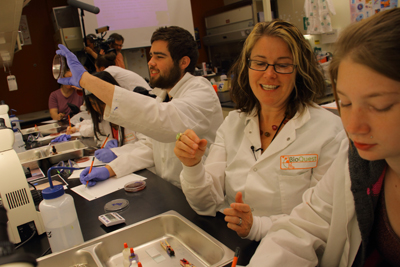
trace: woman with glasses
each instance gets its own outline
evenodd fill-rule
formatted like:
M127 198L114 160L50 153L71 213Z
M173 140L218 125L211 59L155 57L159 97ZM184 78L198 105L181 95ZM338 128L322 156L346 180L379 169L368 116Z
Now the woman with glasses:
M274 219L284 214L289 214L294 207L300 203L303 192L307 189L316 185L333 161L345 136L339 117L312 102L325 91L324 79L310 45L298 29L291 24L280 20L258 23L246 40L240 56L232 69L232 83L231 96L238 110L230 112L217 132L215 143L211 146L208 158L203 164L202 160L206 147L206 141L198 138L195 132L189 129L179 136L174 152L184 165L180 178L182 188L191 207L200 215L215 216L217 211L223 211L229 228L237 232L239 236L254 240L260 240L267 232Z

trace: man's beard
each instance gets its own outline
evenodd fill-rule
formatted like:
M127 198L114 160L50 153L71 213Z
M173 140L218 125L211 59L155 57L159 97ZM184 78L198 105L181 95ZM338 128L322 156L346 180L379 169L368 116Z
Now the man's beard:
M169 89L171 88L180 80L181 76L181 72L178 64L174 64L173 68L171 69L170 70L168 74L164 76L160 74L159 74L158 78L154 79L150 78L150 85L151 87L155 87L163 89Z

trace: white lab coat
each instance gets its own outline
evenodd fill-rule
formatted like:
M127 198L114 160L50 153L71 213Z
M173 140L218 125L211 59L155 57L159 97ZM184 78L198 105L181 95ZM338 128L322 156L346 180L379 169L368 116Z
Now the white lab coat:
M305 15L308 19L307 34L318 34L330 32L332 31L332 27L331 23L330 12L334 15L336 14L334 6L332 0L305 0L304 9Z
M179 174L182 169L181 163L173 151L175 145L177 133L183 132L187 129L192 129L202 138L206 139L210 145L215 139L216 132L223 120L222 109L218 98L209 81L202 77L195 77L187 72L182 78L172 89L169 93L173 100L164 103L167 91L157 88L152 91L157 96L156 100L142 95L128 92L116 86L113 100L112 107L106 106L105 119L140 132L150 138L131 145L131 152L120 156L108 164L119 177L144 168L151 168L154 173L180 187Z
M126 90L132 91L138 86L142 87L150 91L152 90L148 83L146 82L144 78L134 72L122 68L117 66L110 66L104 70L108 72L114 77L114 79L117 81L121 88L128 89Z
M204 165L200 164L193 167L184 167L180 178L183 191L190 205L198 214L215 216L216 212L225 208L235 201L235 196L238 191L243 193L245 203L249 204L253 211L253 225L247 239L259 240L266 234L272 223L272 219L268 216L283 214L289 214L294 207L300 203L303 192L317 183L328 169L336 156L341 141L346 137L339 117L316 105L312 107L307 107L302 114L298 113L284 126L275 139L263 153L259 151L253 154L252 145L256 149L261 147L259 124L258 116L254 112L250 115L236 111L231 111L218 131L216 141L211 147L210 152ZM290 170L285 164L287 157L297 155L293 157L299 159L301 154L303 158L312 158L314 162L294 164Z
M87 120L84 120L76 125L76 126L83 137L94 137L96 140L98 146L102 145L107 137L108 133L110 135L107 141L114 140L112 133L110 122L103 120L99 125L99 129L103 135L97 134L98 138L95 138L94 129L93 123L91 119ZM124 144L132 144L140 139L144 139L146 137L141 134L131 130L125 128L125 133ZM127 148L123 146L121 148L122 140L122 135L121 128L119 128L118 135L118 142L120 147L110 149L118 156L126 152L127 152Z
M253 256L248 266L324 266L351 266L355 258L361 243L361 236L356 217L353 194L350 189L351 184L348 161L348 150L349 144L347 139L344 139L335 161L317 186L306 191L303 196L303 202L292 211L291 215L277 220L272 226L266 237L262 240L256 252Z

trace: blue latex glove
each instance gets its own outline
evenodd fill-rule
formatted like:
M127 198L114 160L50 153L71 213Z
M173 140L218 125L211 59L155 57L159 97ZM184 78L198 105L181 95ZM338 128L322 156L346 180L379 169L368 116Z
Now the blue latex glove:
M68 85L72 85L80 88L80 81L81 77L86 70L79 61L76 56L76 55L69 51L66 47L61 44L57 46L61 49L56 51L56 54L64 56L66 58L67 64L72 74L72 77L63 78L59 78L58 81L61 84Z
M105 180L109 178L110 176L108 169L106 167L92 168L92 170L90 174L89 173L90 167L86 167L81 173L80 176L80 180L82 184L86 185L86 184L88 180L88 185L89 187L94 186L97 182Z
M96 158L105 163L108 163L112 161L118 157L109 149L103 148L105 149L100 149L96 150L94 154Z
M104 148L106 149L110 149L113 148L118 147L118 141L114 139L109 141L108 141L105 146Z
M61 135L57 137L52 140L51 139L51 143L63 142L68 141L71 139L71 135L70 135L65 134Z

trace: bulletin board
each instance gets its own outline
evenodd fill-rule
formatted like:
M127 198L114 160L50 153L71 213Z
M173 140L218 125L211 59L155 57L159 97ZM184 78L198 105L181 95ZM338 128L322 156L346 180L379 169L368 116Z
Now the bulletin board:
M398 0L350 0L350 8L351 22L356 22L369 17L376 13L392 8L394 8L398 6Z

